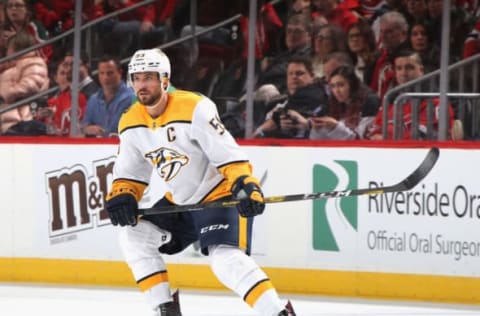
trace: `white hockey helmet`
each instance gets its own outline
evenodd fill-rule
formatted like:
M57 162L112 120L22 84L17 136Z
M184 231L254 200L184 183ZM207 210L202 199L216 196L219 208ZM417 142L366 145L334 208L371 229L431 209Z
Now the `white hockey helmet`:
M159 78L162 83L164 90L168 90L170 76L171 72L171 67L169 59L166 55L160 48L149 49L139 50L135 52L130 61L128 67L128 76L127 80L131 87L132 83L132 76L134 73L151 72L156 72L159 74Z

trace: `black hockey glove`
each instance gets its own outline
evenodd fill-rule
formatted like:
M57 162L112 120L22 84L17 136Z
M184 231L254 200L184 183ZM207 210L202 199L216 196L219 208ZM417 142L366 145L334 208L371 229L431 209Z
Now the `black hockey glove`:
M135 226L137 223L138 208L138 204L134 196L130 194L121 194L114 197L106 202L106 209L108 212L111 221L114 226L118 225L123 226L128 225Z
M263 195L259 185L258 180L251 176L240 176L234 183L231 190L232 194L234 198L241 201L237 204L238 213L243 217L252 217L263 213L265 206Z

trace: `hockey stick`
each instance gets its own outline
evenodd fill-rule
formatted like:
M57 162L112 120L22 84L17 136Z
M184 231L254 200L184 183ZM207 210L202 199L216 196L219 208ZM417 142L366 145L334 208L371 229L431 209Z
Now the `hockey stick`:
M333 191L304 194L300 194L273 196L264 198L266 204L275 203L297 201L312 200L326 198L333 198L353 196L382 194L392 192L397 192L410 190L423 180L430 172L436 163L439 157L439 149L435 147L431 148L422 162L409 176L402 181L394 185L374 188L357 189L338 191ZM142 209L138 210L140 215L149 215L175 213L193 211L199 211L208 208L217 208L234 206L239 203L239 200L224 200L222 201L216 201L185 205L176 205L164 207L157 207Z

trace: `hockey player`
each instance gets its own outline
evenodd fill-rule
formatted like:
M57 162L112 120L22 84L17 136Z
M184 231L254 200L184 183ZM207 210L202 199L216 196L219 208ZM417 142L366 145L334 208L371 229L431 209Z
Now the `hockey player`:
M190 92L178 90L167 93L171 69L168 57L160 49L138 50L133 56L128 67L128 78L138 99L122 116L118 130L120 141L118 156L114 167L112 188L107 197L106 207L113 225L127 226L120 232L120 244L127 262L139 287L158 316L181 316L177 293L171 296L165 262L160 254L177 254L195 241L199 240L202 253L209 256L212 271L221 282L238 295L260 315L284 316L295 315L290 303L283 306L270 280L249 255L254 216L262 214L265 206L261 189L256 178L252 176L252 169L247 157L220 121L215 104L207 97ZM153 215L138 217L138 203L149 181L152 171L156 171L166 184L168 193L154 205L159 206L204 202L221 199L243 198L237 207L171 214ZM222 229L210 229L221 224Z

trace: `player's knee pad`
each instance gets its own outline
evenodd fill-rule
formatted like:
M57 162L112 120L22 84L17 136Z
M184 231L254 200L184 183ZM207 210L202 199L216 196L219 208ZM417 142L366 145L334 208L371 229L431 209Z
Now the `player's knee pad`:
M219 280L225 285L240 295L243 295L251 286L254 283L259 279L266 278L265 274L259 267L252 258L245 254L245 252L237 247L228 245L217 245L209 247L209 254L212 270Z
M159 255L158 248L171 241L171 233L158 227L149 221L139 220L136 226L125 226L120 232L119 240L121 249L127 262L133 262L147 258L158 257Z

